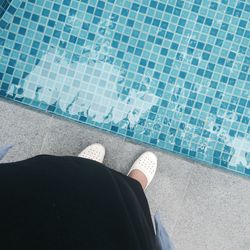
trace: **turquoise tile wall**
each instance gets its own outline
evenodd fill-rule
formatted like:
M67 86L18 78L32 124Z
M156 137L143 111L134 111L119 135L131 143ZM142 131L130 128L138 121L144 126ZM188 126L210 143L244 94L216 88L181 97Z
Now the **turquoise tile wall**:
M250 175L250 76L249 72L250 58L250 1L239 0L204 1L200 0L186 1L177 0L159 1L139 0L135 1L115 0L98 1L86 0L36 0L22 1L12 0L4 10L0 23L0 96L46 111L118 134L166 150L212 165L228 169L243 174Z

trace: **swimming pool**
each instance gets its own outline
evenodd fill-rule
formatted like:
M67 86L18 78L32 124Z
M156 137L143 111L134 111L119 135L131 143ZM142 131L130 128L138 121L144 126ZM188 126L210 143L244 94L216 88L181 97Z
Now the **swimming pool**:
M0 32L0 96L12 100L120 135L215 166L224 168L250 176L250 76L249 72L250 58L250 1L204 1L200 0L186 1L177 0L159 1L139 0L135 1L115 0L98 1L90 0L34 0L24 1L16 0L8 1L4 0L1 7Z

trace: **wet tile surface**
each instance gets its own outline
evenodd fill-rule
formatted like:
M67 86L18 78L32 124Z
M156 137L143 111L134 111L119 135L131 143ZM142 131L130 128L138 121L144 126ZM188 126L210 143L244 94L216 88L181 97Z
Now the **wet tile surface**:
M250 6L249 1L204 1L200 0L188 1L155 1L141 0L136 1L114 0L101 1L89 0L26 1L12 0L5 3L4 13L0 21L0 96L27 104L31 106L109 131L113 133L200 161L244 174L250 175L250 128L249 124L250 110L250 76L249 72L250 58L250 24L249 20Z

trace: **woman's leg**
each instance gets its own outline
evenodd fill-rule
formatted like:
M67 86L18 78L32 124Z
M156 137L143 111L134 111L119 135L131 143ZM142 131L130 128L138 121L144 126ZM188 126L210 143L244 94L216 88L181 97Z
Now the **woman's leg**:
M145 173L144 175L141 171L137 170L132 170L128 176L138 181L141 185L143 189L144 190L147 184L147 179L145 175Z

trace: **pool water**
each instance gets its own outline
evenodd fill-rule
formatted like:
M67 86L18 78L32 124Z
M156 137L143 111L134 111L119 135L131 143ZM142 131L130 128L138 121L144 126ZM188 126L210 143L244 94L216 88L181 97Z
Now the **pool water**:
M117 134L215 166L224 168L250 176L250 76L249 72L250 60L250 1L219 0L215 1L189 0L185 1L177 0L160 1L138 0L98 0L26 0L3 0L1 5L0 34L0 96L24 104Z

